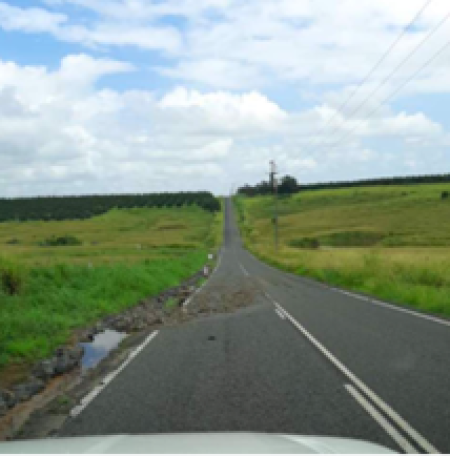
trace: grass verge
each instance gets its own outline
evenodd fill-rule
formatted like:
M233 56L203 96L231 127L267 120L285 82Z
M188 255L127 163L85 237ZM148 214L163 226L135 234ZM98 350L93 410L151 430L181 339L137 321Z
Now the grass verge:
M378 187L359 190L347 189L304 192L279 202L280 211L279 228L281 244L278 253L274 251L272 237L271 202L269 197L247 198L236 198L235 204L244 245L259 258L276 267L340 287L369 294L388 301L436 314L450 317L450 240L446 226L450 213L447 202L439 197L445 187L441 185L398 186L394 189Z
M171 259L154 259L132 264L103 265L92 267L64 264L38 268L15 264L10 261L0 260L0 275L2 282L0 293L0 368L12 363L27 361L48 356L54 348L68 340L73 329L91 324L105 315L116 313L136 304L140 299L157 294L165 289L176 285L196 272L205 264L208 250L202 249L180 255L175 262ZM5 281L4 277L11 277L21 285L12 290L9 286L10 278Z

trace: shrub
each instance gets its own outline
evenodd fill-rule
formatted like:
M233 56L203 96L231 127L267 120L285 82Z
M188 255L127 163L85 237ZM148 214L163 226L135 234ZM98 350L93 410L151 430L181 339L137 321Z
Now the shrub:
M441 194L441 199L448 199L449 195L449 192L447 191L443 191Z
M74 236L70 235L66 235L64 236L60 236L58 237L52 236L43 241L38 244L41 246L75 246L82 245L82 243L79 239Z
M15 295L19 293L23 287L25 278L25 273L23 268L16 264L12 262L5 259L0 258L0 285L3 292L9 295Z
M289 244L292 247L301 248L316 249L320 247L320 243L318 239L316 238L311 238L305 237L307 238L295 239L290 241Z
M358 247L371 246L375 245L382 240L386 236L382 233L367 231L343 231L341 232L336 232L321 238L321 243L325 245L333 246L338 247Z

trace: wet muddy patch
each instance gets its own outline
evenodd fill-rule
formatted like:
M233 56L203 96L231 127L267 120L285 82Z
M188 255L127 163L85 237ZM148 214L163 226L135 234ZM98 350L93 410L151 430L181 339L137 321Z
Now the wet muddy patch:
M110 329L106 329L92 337L94 339L90 342L84 342L79 344L83 347L84 353L80 363L83 370L95 367L98 363L106 357L110 352L118 347L120 343L127 335L126 333Z

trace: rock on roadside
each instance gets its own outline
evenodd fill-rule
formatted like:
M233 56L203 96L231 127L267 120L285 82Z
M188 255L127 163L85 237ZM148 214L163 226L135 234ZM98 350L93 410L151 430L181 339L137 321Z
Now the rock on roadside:
M68 372L80 364L82 357L84 352L83 347L78 346L72 349L64 347L58 348L55 353L56 354L54 371L56 375L60 375Z
M2 397L0 395L0 416L2 416L6 414L9 408L8 407L6 403Z
M17 402L21 402L25 401L29 399L34 395L38 394L40 392L45 388L45 384L42 380L32 377L26 382L13 387L13 391Z
M40 362L35 365L32 372L34 376L44 381L47 381L55 375L56 360L54 358L50 359L47 359Z

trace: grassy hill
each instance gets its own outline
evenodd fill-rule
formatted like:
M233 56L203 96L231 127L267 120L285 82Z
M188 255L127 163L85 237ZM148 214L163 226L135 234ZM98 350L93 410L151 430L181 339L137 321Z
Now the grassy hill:
M408 304L424 310L450 315L450 199L442 197L443 192L450 191L450 184L432 184L305 191L278 201L279 212L280 250L276 253L273 247L273 197L237 198L236 203L244 239L248 248L265 260L288 270L343 287L365 292L403 304Z
M19 363L27 363L50 354L55 347L69 340L74 329L90 325L103 316L116 313L135 304L144 297L149 297L179 283L199 270L207 262L207 254L221 244L222 228L222 213L206 211L196 206L155 209L115 209L105 214L84 220L41 222L12 222L0 223L0 368Z
M221 233L221 213L212 213L195 206L188 207L151 209L114 209L102 215L83 220L45 222L41 221L17 222L8 222L0 223L0 250L2 254L29 264L46 265L59 263L94 264L102 264L124 262L133 262L145 259L172 256L194 249L215 246ZM75 237L81 245L69 246L47 246L45 241L66 236Z

